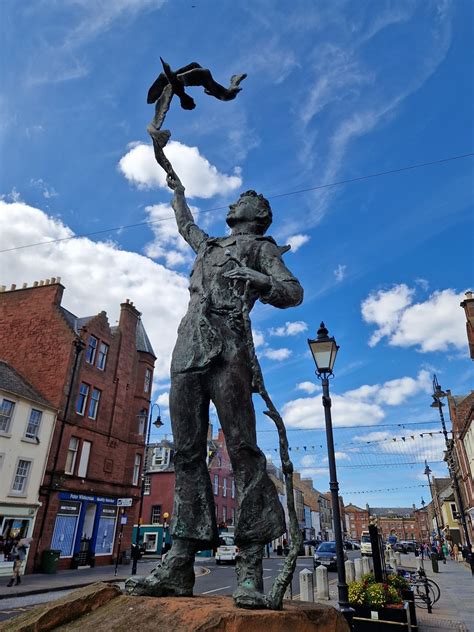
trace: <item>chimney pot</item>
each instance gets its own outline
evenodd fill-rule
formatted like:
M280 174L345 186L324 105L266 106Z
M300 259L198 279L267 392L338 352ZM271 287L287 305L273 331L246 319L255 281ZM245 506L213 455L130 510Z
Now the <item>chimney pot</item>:
M23 282L22 289L26 289L28 286L29 285L25 282L24 284Z
M56 283L56 279L57 278L53 277L51 279L51 284L55 284Z
M46 279L45 281L45 285L49 285L50 283L50 279Z
M6 288L6 286L5 285L1 285L0 288L0 292L5 292Z
M42 280L39 281L39 286L43 286L44 285L44 281Z
M12 291L16 290L16 284L11 284L10 291Z
M34 281L33 286L34 287L38 287L39 284L38 281Z
M56 282L59 284L61 281L61 277L59 276L57 277L56 278Z
M467 299L472 299L473 297L473 292L469 290L465 292L465 295Z

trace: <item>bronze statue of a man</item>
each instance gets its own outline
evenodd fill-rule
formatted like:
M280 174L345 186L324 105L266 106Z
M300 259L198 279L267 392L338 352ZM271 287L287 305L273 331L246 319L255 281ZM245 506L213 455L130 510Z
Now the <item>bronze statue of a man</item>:
M279 308L299 305L304 297L302 287L283 262L281 253L288 248L280 248L271 237L264 236L272 221L272 213L268 200L252 191L246 191L230 209L226 220L232 231L228 237L211 238L196 224L187 204L181 181L168 175L168 184L174 191L173 206L179 232L196 254L190 282L190 300L187 312L180 324L171 366L170 413L175 447L174 462L176 479L172 525L173 545L165 561L146 578L133 578L127 581L127 591L136 594L162 596L166 595L191 596L195 578L193 567L196 551L214 547L219 542L213 495L207 464L207 438L210 402L214 402L224 434L236 482L238 508L235 529L235 541L240 550L236 566L239 585L233 596L237 605L243 607L265 607L262 572L263 545L282 535L286 529L283 509L279 501L276 489L267 474L265 456L257 446L255 412L251 394L256 391L245 317L258 299Z

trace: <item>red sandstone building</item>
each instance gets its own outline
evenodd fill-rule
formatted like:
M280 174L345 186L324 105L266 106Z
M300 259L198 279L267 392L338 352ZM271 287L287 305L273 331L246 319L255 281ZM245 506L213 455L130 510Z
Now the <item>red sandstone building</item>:
M111 327L104 312L85 318L75 316L61 305L64 288L57 278L36 283L31 287L0 289L0 359L8 362L26 378L37 391L59 411L39 497L40 503L27 570L39 568L42 551L49 548L61 550L60 568L75 568L79 566L110 564L118 548L118 525L122 516L128 520L123 529L122 550L130 549L132 530L138 512L146 423L150 402L155 356L140 318L140 313L129 300L122 304L118 326ZM121 509L122 499L131 499L127 508Z

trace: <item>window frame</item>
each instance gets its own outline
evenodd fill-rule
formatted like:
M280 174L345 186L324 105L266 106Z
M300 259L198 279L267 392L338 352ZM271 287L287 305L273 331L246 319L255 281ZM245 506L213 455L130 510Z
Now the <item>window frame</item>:
M93 420L97 419L102 391L96 387L92 387L89 394L87 407L88 413L88 418ZM94 403L95 405L93 415L91 415L91 408ZM93 398L95 393L99 393L97 399Z
M75 436L71 436L69 441L68 448L66 453L66 457L64 473L67 475L71 475L74 476L75 471L76 467L77 457L79 451L80 445L80 439ZM68 472L67 468L68 456L70 452L74 453L72 460L72 467ZM74 438L77 442L76 449L74 450L71 449L71 442Z
M105 371L107 363L108 356L110 345L101 340L99 342L97 357L96 367L98 370ZM103 349L103 348L105 348L105 353Z
M144 393L149 393L151 389L152 379L152 371L148 368L145 369L144 386Z
M132 485L134 486L138 486L140 481L140 472L142 463L142 459L141 454L137 453L136 452L135 456L133 468Z
M5 429L0 428L0 435L10 436L10 432L11 426L15 411L16 405L17 402L4 397L2 399L2 403L0 407L0 418L7 418L8 420L8 424ZM3 407L5 401L12 405L10 414L8 418L7 417L3 412Z
M88 339L86 351L85 356L85 360L88 365L94 366L97 354L97 350L99 342L98 338L92 334L90 334ZM91 344L95 340L95 345ZM92 349L92 354L90 353Z
M24 435L25 439L36 441L39 437L39 433L42 419L43 411L38 409L32 408L30 410L30 415L26 427ZM27 431L29 430L33 413L39 413L39 420L36 426L36 434Z
M88 469L92 448L92 441L82 440L81 442L81 446L79 462L77 469L77 476L81 478L87 478Z
M225 498L227 497L227 477L223 477L222 493L222 497Z
M162 505L152 505L151 509L150 518L150 524L155 525L161 524L162 510ZM159 519L155 520L154 516L156 512L155 511L155 510L159 510L158 514L158 518Z
M233 477L231 480L231 498L234 499L235 497L236 488L235 487L235 480Z
M144 477L143 488L144 492L143 490L144 495L150 495L151 493L151 476L149 475L145 475Z
M219 495L219 476L218 474L214 474L213 489L214 495L217 496Z
M27 492L32 469L33 464L33 460L19 456L16 461L16 465L11 483L9 495L19 497L25 497L29 494ZM28 463L28 468L25 475L23 475L24 484L21 490L15 490L14 487L18 474L18 470L21 462Z
M79 391L76 402L76 414L84 417L87 407L89 397L90 389L90 385L84 382L80 383ZM83 397L82 404L81 408L78 407L80 397ZM82 392L82 389L83 385L86 389L85 396Z

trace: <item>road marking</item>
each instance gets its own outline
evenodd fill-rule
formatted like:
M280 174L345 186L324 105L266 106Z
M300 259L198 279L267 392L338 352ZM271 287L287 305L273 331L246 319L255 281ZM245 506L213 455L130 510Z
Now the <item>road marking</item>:
M271 578L273 576L271 575L269 576L263 577L264 580L267 579Z
M263 568L263 571L272 571L275 569L271 568Z
M232 586L224 586L226 587L217 588L212 590L206 591L200 594L207 594L215 592L226 589L230 588Z

